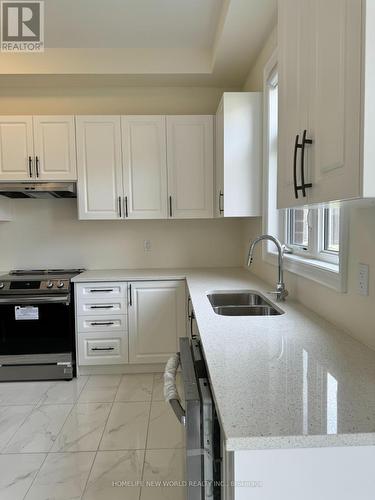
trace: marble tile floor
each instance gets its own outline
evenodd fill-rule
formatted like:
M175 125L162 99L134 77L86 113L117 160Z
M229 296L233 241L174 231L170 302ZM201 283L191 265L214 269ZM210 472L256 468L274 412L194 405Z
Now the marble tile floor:
M7 500L160 500L186 500L186 491L184 487L159 485L158 481L183 481L185 476L184 430L168 406L163 400L163 383L162 374L83 376L69 382L26 382L0 383L0 500Z

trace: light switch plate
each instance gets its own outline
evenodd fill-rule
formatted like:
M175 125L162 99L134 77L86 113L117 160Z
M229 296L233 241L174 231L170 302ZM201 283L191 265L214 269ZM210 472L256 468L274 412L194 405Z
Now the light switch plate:
M368 296L369 290L369 266L366 264L361 263L359 264L358 275L358 288L359 294L364 296Z

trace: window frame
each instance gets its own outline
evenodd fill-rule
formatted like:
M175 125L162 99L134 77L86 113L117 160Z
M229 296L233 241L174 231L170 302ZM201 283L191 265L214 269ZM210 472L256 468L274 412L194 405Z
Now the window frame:
M293 254L284 254L284 266L286 270L297 275L314 281L343 293L347 292L348 229L349 223L348 209L340 205L340 250L339 257L324 249L324 239L323 230L316 236L318 225L323 224L322 217L323 211L327 205L311 212L314 221L309 221L313 239L315 245L312 254L294 249ZM262 228L263 234L269 234L269 202L268 197L269 183L269 92L271 87L270 83L275 77L277 70L277 49L265 65L263 73L263 113L264 118L263 123L263 207ZM287 235L288 227L287 220L288 214L286 210L279 210L276 223L280 227L277 235L283 242L287 242ZM277 266L277 255L271 243L265 240L262 249L262 259L272 265ZM310 209L314 207L305 207Z

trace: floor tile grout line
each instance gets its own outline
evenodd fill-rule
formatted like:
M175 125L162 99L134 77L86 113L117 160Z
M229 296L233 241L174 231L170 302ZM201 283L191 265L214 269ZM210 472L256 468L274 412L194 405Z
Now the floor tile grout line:
M44 459L41 464L32 481L23 498L23 500L25 500L28 494L35 482L35 481L39 474L45 462L46 461L49 454L47 453L45 453L45 455Z
M34 410L34 407L30 405L23 405L26 406L31 406L31 408L30 412L26 414L24 418L17 427L13 434L11 436L8 440L2 447L0 451L0 455L4 455L3 450L5 450L8 445L15 435L19 430L24 423L25 423L27 419L31 414Z
M86 480L85 485L82 492L81 499L83 498L87 489L88 484L96 458L98 454L100 447L104 434L112 409L115 401L116 397L118 391L123 377L121 376L119 384L118 384L116 392L109 411L106 420L104 424L103 429L94 457Z

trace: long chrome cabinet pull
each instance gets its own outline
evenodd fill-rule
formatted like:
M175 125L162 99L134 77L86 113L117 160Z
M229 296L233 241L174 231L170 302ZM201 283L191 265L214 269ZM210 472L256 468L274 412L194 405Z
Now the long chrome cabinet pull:
M125 216L127 219L128 215L128 198L126 195L124 198L124 206Z
M28 158L29 177L32 178L33 174L32 169L32 158L30 155Z
M112 289L90 289L90 293L96 293L105 292L107 293L115 291Z
M172 196L169 196L169 214L171 218L173 216L172 205Z

